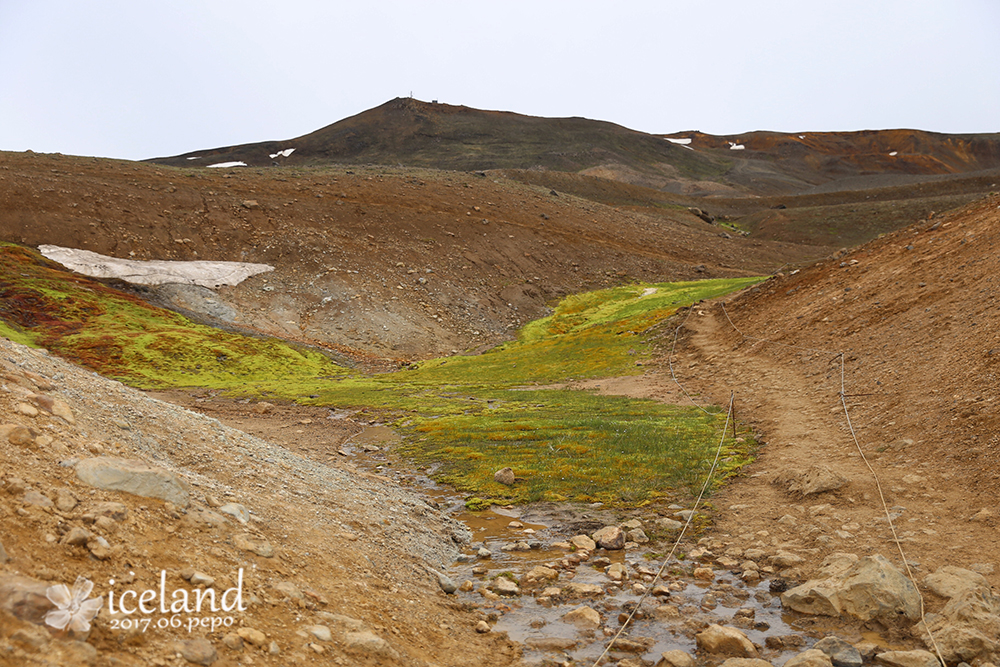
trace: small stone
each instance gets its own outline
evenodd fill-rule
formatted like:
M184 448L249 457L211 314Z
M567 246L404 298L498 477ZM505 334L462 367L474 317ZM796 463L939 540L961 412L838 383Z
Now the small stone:
M694 578L706 581L713 581L715 576L714 571L709 567L698 567L693 570L692 575Z
M484 547L480 547L477 552L477 557L481 559L488 559L492 558L492 552L488 549Z
M369 631L362 631L358 632L350 632L345 635L344 643L347 650L361 653L382 659L387 662L399 660L399 654L387 641Z
M625 536L621 528L614 526L606 526L593 533L592 538L598 547L608 550L619 550L623 548L625 543Z
M458 588L454 581L445 574L438 572L437 577L440 588L447 594L454 594Z
M621 563L613 563L608 568L606 572L607 576L613 581L619 582L629 578L629 574L627 568Z
M229 503L218 507L219 512L231 516L244 525L248 523L250 519L250 512L244 505L237 503Z
M584 550L592 552L597 548L596 542L588 536L584 535L576 535L570 539L570 543L578 549Z
M38 416L39 412L37 408L31 405L24 403L20 403L15 407L15 412L25 416L34 417Z
M530 587L542 582L552 581L558 578L559 574L557 570L542 566L537 566L521 577L520 582L521 586L526 587Z
M64 535L61 541L62 544L73 546L85 546L91 537L91 533L85 529L80 527L74 527Z
M39 507L48 508L53 506L52 502L48 497L37 491L32 490L26 492L22 498L22 503L28 505Z
M322 625L311 625L305 627L304 630L320 641L327 642L331 642L333 638L332 632L328 626Z
M832 667L833 663L828 655L822 651L817 649L810 649L790 658L785 664L785 667Z
M954 598L959 596L966 590L982 587L989 589L989 583L983 575L971 570L950 566L941 566L933 573L926 576L923 583L935 594L945 598Z
M100 560L106 560L113 555L113 551L106 539L100 536L93 536L88 541L86 546L92 555Z
M248 643L255 646L263 646L266 641L266 635L262 632L253 628L247 627L237 629L238 636Z
M775 567L782 568L794 567L803 563L804 559L797 555L785 550L780 550L771 558L771 562Z
M821 651L829 657L835 667L861 667L863 660L858 650L851 644L835 636L828 636L817 642L812 648Z
M667 518L658 518L655 523L658 529L664 530L668 532L675 532L681 530L684 524L682 522Z
M279 644L275 641L272 640L269 645L268 652L271 655L279 655L281 652Z
M170 645L170 650L176 653L180 653L183 658L189 662L196 664L208 666L212 664L218 660L218 655L216 650L210 641L204 638L191 639L176 641Z
M229 632L223 637L222 641L225 646L231 650L236 651L240 651L243 647L243 639L237 634L233 632Z
M60 511L68 513L72 511L78 504L78 500L69 489L62 488L57 491L55 505Z
M509 467L505 467L495 472L494 477L495 481L506 486L513 486L516 480L513 469Z
M185 508L189 505L189 496L186 483L176 474L166 469L150 466L140 461L110 457L97 457L80 461L75 467L78 478L86 484L101 489L127 492L140 496L158 498Z
M600 613L588 606L584 605L574 609L563 615L562 620L568 623L571 623L582 629L598 629L601 625L601 620Z
M466 580L459 586L458 590L465 592L470 592L474 590L474 582L470 580Z
M672 620L681 618L680 608L676 605L670 605L662 605L654 609L653 613L656 618L663 620Z
M251 552L265 558L270 558L274 556L274 552L273 548L267 540L263 538L258 538L248 534L239 534L233 537L233 544L238 548L242 550Z
M475 631L480 634L484 634L489 633L491 629L488 623L483 620L479 620L475 627Z
M660 660L656 663L656 667L695 667L696 663L693 657L685 651L679 650L671 650L662 653Z
M641 528L636 528L629 531L627 535L628 540L639 544L643 544L649 542L649 538Z
M696 643L699 648L710 654L726 654L749 658L758 658L759 654L753 644L744 633L734 628L713 624L696 635Z
M604 591L600 585L574 582L569 582L562 590L566 597L589 597L604 596Z
M9 442L14 445L22 447L27 447L34 443L34 438L30 430L23 426L12 424L0 426L0 437L4 437Z
M488 588L496 594L504 596L519 596L521 592L517 584L506 577L500 576L495 579L489 584Z
M920 650L912 650L910 651L891 651L880 653L876 656L876 662L889 667L940 667L940 663L936 656L928 651Z
M213 586L215 582L214 578L206 574L196 570L189 579L190 583L196 586L201 585L207 587Z

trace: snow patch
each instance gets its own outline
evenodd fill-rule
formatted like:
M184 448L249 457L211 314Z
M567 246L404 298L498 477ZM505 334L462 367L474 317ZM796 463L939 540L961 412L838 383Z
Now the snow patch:
M190 160L195 160L200 159L200 156L191 156L193 157L188 157L185 159Z
M51 245L40 245L39 250L42 255L74 271L90 277L101 278L116 278L135 284L149 285L172 284L185 284L216 288L226 285L237 285L248 277L275 270L271 265L240 262L214 261L127 260L101 255L91 251L67 248Z
M274 154L269 154L269 156L272 160L278 157L288 157L294 152L295 148L289 148L278 152Z
M745 145L739 144L732 142L728 142L730 146L730 150L745 150Z
M893 151L889 153L889 156L895 156L899 153L897 151Z
M647 287L649 288L645 288L641 295L641 297L643 297L648 296L657 292L657 288L651 287Z
M804 139L806 138L805 135L798 135L799 140L800 139Z
M244 167L248 165L244 162L240 161L232 161L230 162L226 162L213 164L208 166L207 168L219 168L240 167Z
M691 144L692 140L691 138L680 138L678 139L666 137L666 140L671 142L675 144L683 145L687 145Z

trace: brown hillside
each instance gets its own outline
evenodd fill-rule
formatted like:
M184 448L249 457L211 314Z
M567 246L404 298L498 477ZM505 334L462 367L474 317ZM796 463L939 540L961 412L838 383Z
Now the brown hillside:
M487 345L509 338L517 326L542 315L550 301L561 295L635 279L659 281L769 273L780 266L830 252L726 234L677 206L670 210L625 210L492 176L424 170L388 169L178 170L150 165L85 158L5 153L0 158L0 239L31 245L50 244L85 249L122 258L249 261L271 264L277 269L216 293L199 288L153 289L145 296L217 320L297 339L364 349L386 357L416 357Z
M942 565L979 568L997 583L995 533L1000 514L997 498L1000 487L1000 277L1000 196L991 196L962 209L904 229L851 251L792 273L780 274L729 300L696 308L686 322L673 366L686 386L704 391L711 401L722 402L735 390L737 415L753 423L767 445L741 482L726 489L714 501L721 510L718 531L744 545L759 539L811 554L805 572L832 552L881 553L898 561L874 480L859 456L841 406L841 371L838 352L845 353L844 384L851 425L877 474L903 544L920 578ZM819 463L849 480L846 489L806 498L790 496L776 482ZM662 386L672 386L665 363L660 372ZM926 597L931 612L941 605L935 597Z

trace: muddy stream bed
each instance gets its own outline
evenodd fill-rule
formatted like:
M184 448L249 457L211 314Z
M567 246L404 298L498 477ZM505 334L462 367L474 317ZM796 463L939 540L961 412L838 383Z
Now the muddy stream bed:
M467 525L473 538L445 574L457 588L453 594L483 615L493 632L502 632L523 645L526 665L594 664L635 608L637 612L602 664L614 664L630 658L654 666L665 651L680 650L694 657L698 665L717 665L729 657L698 652L694 635L712 623L739 629L756 645L761 657L778 667L828 635L875 650L902 650L919 647L910 641L905 646L836 618L800 614L782 609L780 593L801 582L782 580L771 566L727 549L720 536L685 537L658 579L656 574L675 540L686 509L676 505L627 511L628 518L599 504L538 503L528 506L494 506L484 511L468 512L460 495L430 479L434 468L416 472L393 465L382 448L393 440L389 428L362 432L347 445L357 464L389 476L423 494L428 502ZM569 541L586 542L600 527L617 526L634 538L636 528L651 539L647 542L628 541L622 549L582 548ZM596 613L575 611L587 606Z

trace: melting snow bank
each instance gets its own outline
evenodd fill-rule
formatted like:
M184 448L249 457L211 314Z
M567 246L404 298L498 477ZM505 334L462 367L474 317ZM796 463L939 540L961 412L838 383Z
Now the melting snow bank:
M228 285L234 286L251 276L275 270L271 265L239 262L213 261L179 261L159 260L143 261L119 259L84 250L73 249L50 245L41 245L38 250L45 257L86 276L98 278L117 278L131 283L146 285L175 284L186 284L212 288Z
M219 168L240 167L244 167L248 165L244 162L240 161L232 161L230 162L226 162L213 164L208 166L207 168Z
M675 144L683 145L687 145L692 142L692 138L676 138L678 139L666 137L666 140Z
M739 144L732 142L728 142L730 146L730 150L743 150L745 149L745 145Z
M272 160L278 157L288 157L294 152L295 148L289 148L278 152L274 154L269 154L269 156Z

